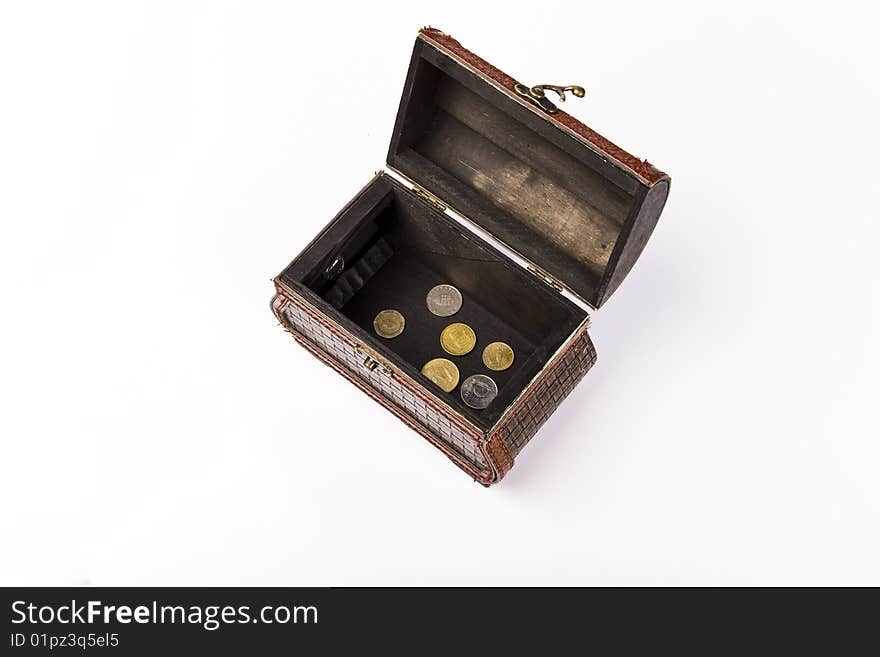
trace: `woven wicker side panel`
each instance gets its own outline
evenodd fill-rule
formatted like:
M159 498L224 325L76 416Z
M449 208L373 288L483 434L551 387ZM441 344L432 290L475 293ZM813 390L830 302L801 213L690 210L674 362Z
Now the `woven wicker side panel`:
M415 389L403 381L388 374L380 367L370 371L363 366L364 355L340 332L336 330L328 319L308 311L305 305L279 295L273 302L273 310L283 323L297 332L293 335L310 351L368 393L447 454L454 462L476 479L484 483L490 482L495 476L480 446L484 436L469 431Z
M519 402L519 405L503 424L493 432L493 437L499 436L512 456L516 456L549 417L580 381L596 361L597 356L595 348L585 328L580 335L571 343L565 352L559 355L555 363L546 369L530 394Z

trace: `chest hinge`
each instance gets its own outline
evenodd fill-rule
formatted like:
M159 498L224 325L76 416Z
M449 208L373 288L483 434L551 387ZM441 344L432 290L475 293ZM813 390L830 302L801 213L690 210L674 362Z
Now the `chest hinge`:
M559 281L540 269L531 265L527 265L528 271L534 275L556 291L561 292L564 290L564 286Z
M445 211L447 207L442 201L432 194L418 185L414 185L412 189L415 194L427 201L436 208L441 211Z

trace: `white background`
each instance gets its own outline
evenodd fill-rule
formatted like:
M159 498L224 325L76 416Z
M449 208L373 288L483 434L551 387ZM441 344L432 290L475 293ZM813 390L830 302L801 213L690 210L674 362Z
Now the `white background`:
M880 505L878 171L880 163L877 16L857 3L756 3L604 2L560 3L329 3L7 3L0 12L0 278L3 318L0 345L0 584L344 585L358 584L880 584ZM484 490L388 413L297 346L270 315L271 279L382 166L415 33L430 22L522 81L584 84L588 98L565 105L576 117L673 176L671 197L655 234L625 283L593 319L599 363L522 454L503 484Z

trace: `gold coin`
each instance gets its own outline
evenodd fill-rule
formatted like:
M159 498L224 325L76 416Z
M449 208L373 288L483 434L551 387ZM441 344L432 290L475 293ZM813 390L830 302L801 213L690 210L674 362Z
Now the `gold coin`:
M468 325L461 323L453 323L442 330L440 337L440 343L442 348L448 353L452 355L461 356L467 354L473 349L476 343L476 336L474 332Z
M488 369L495 371L502 371L508 369L512 364L514 360L514 352L510 346L503 342L493 342L486 346L483 352L482 357L483 362Z
M403 332L405 324L405 320L402 314L397 311L392 309L383 310L376 315L373 324L375 332L380 336L384 338L395 338Z
M422 368L421 372L439 387L447 393L452 391L458 384L460 376L459 371L455 364L449 360L444 358L435 358L426 363Z

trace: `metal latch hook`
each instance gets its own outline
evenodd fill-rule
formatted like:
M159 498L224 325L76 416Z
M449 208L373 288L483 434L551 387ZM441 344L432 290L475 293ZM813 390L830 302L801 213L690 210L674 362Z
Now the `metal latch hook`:
M559 101L563 103L566 99L565 92L569 92L574 96L580 98L585 97L586 92L582 86L576 85L566 85L566 86L547 84L542 84L529 87L520 83L516 83L514 87L517 94L525 98L546 112L552 114L558 112L558 107L546 97L546 91L554 91L559 97Z

